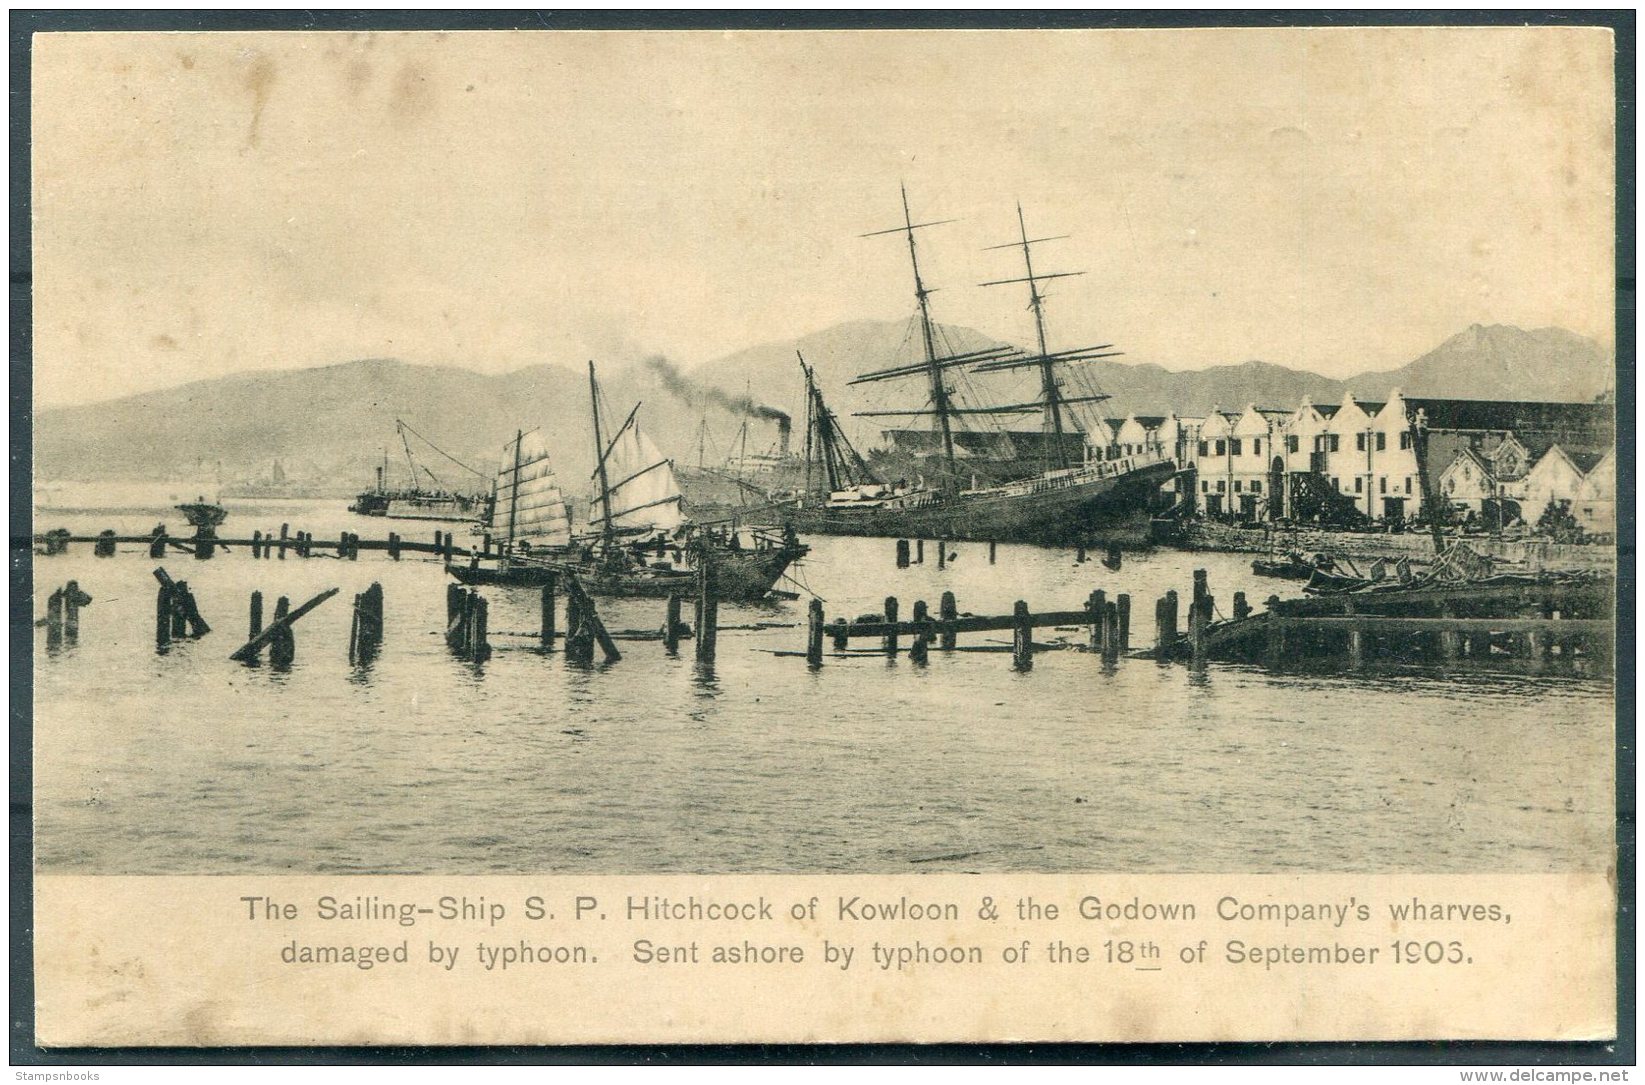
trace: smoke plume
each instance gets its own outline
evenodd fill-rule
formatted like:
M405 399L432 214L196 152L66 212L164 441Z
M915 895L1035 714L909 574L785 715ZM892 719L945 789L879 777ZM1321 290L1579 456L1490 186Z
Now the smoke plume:
M716 387L700 384L683 375L677 367L665 358L659 355L647 358L644 363L647 368L656 374L670 393L688 402L697 402L716 405L734 414L774 422L786 427L790 421L790 416L782 410L758 403L746 395L731 395Z

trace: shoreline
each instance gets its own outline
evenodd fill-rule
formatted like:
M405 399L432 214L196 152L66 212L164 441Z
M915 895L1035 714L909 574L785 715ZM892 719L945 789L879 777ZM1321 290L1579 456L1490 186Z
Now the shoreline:
M1295 550L1307 553L1323 552L1358 559L1433 559L1433 537L1426 532L1383 533L1355 532L1306 527L1279 527L1241 528L1218 523L1197 522L1183 526L1180 539L1161 544L1185 551L1209 551L1265 554ZM1455 536L1477 552L1507 563L1525 565L1531 570L1555 569L1615 571L1617 549L1612 545L1558 543L1543 539L1505 540L1482 536Z

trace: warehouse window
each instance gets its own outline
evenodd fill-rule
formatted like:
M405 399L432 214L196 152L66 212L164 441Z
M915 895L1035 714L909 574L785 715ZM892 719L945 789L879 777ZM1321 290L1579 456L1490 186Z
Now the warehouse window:
M1379 431L1376 435L1376 451L1386 451L1386 433Z

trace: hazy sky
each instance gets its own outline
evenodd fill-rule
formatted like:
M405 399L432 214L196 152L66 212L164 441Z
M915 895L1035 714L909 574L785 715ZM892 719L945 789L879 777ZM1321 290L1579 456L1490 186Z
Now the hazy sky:
M1556 324L1611 344L1613 153L1609 34L1590 31L1494 28L1463 30L1000 32L59 35L35 38L36 402L83 402L246 370L320 365L373 355L499 370L661 351L687 365L855 318L904 319L913 307L905 250L895 238L857 239L900 220L897 183L907 181L916 217L962 220L921 233L935 318L1023 342L1032 334L1021 293L974 284L1019 273L1013 253L980 251L1015 236L1014 200L1022 200L1031 232L1074 236L1039 247L1040 270L1086 269L1058 283L1049 309L1052 346L1114 341L1130 360L1186 368L1257 358L1338 376L1401 365L1471 323Z

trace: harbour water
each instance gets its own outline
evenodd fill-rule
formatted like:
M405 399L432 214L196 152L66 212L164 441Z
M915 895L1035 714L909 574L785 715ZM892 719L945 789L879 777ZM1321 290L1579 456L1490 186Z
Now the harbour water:
M1529 872L1606 869L1613 861L1613 706L1610 680L1472 673L1298 674L1214 663L1204 670L1072 651L1043 653L1020 675L1005 654L934 654L923 669L902 658L828 658L820 670L771 652L803 650L805 601L721 607L720 625L793 621L794 627L722 634L711 672L653 642L625 642L619 662L578 669L519 635L537 629L537 593L490 590L493 657L479 665L453 659L442 638L446 576L436 561L365 552L358 561L168 556L162 564L191 587L213 633L157 654L153 637L156 562L131 546L107 560L84 545L34 563L36 617L48 592L73 578L91 597L76 644L50 654L36 630L34 680L35 853L41 871L102 874L269 873L1147 871ZM809 538L814 551L795 574L837 616L877 612L888 593L911 605L954 590L961 612L1004 614L1019 597L1038 610L1077 608L1093 588L1132 594L1133 643L1152 638L1152 602L1170 587L1187 596L1194 568L1206 568L1223 612L1240 589L1255 603L1299 585L1252 577L1248 554L1130 552L1117 573L1063 551L1002 545L990 567L985 544L954 544L945 570L928 542L925 564L896 569L893 539ZM290 525L332 539L341 530L431 540L436 526L355 518L337 501L229 501L228 537ZM37 499L36 530L144 532L182 518L156 495L128 501L65 486ZM229 662L245 635L250 591L299 602L332 586L342 592L296 625L297 661L287 673ZM385 640L380 657L364 668L348 663L349 598L377 580L385 589ZM609 629L658 629L661 600L599 601Z

